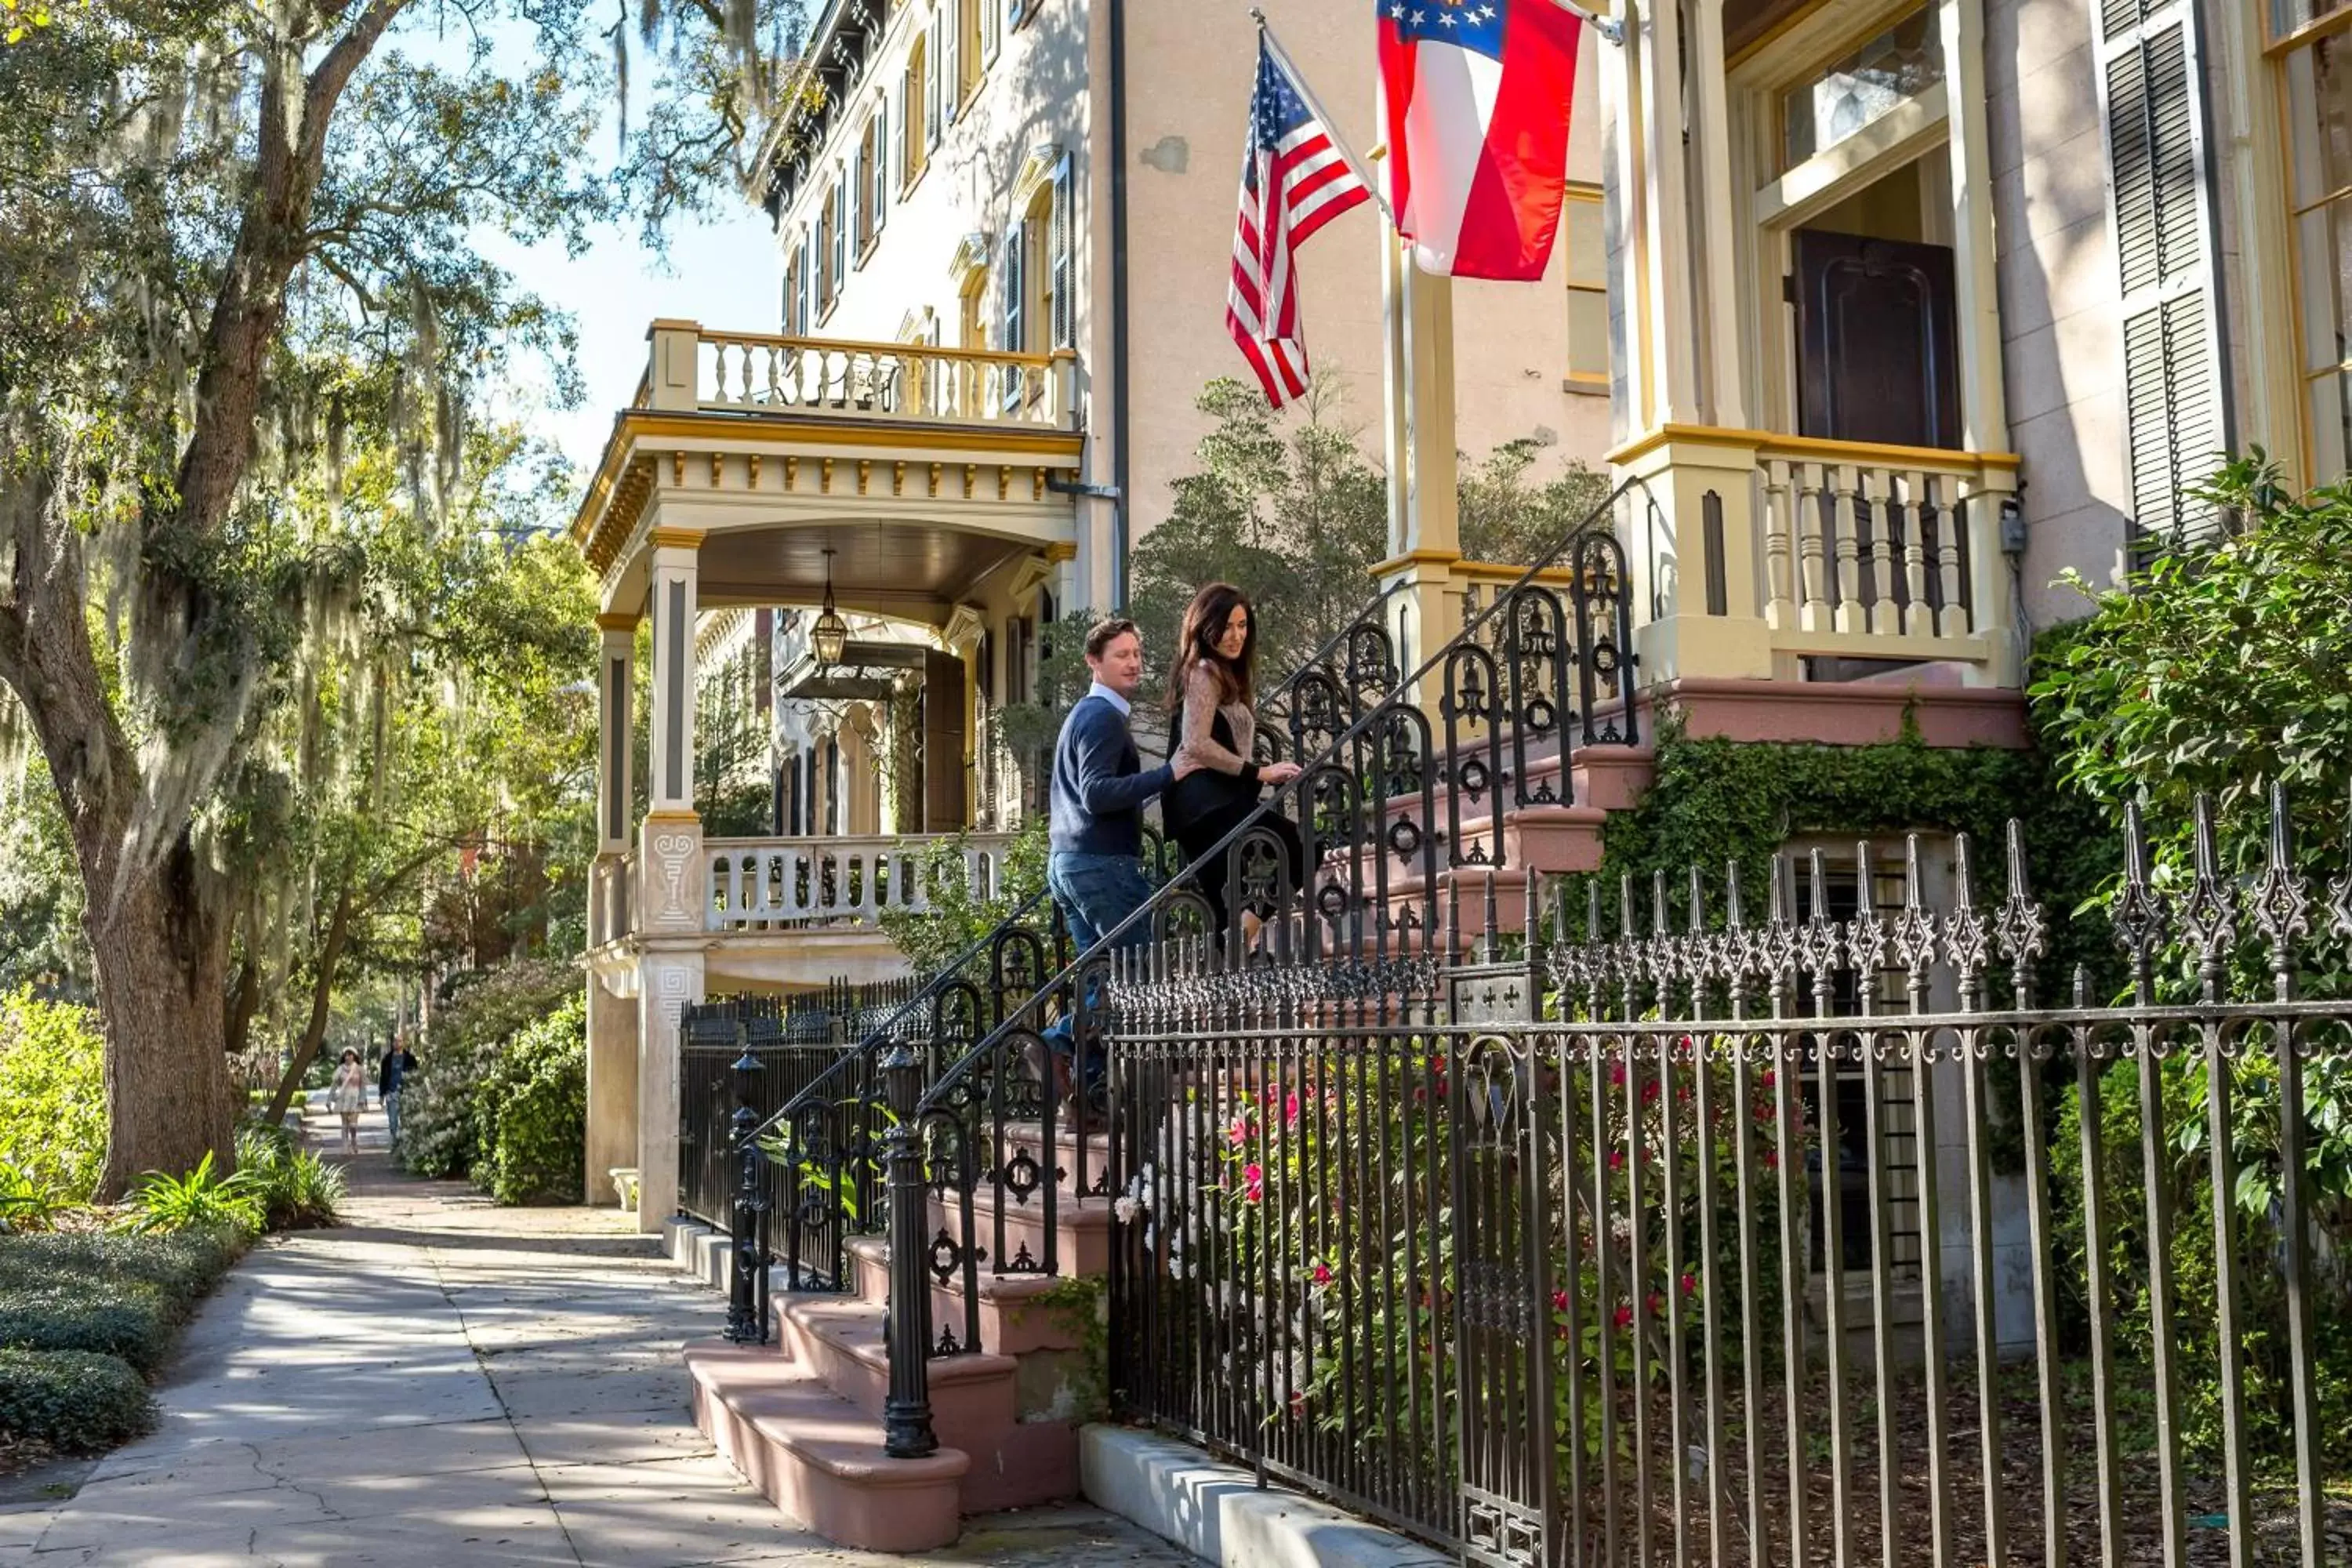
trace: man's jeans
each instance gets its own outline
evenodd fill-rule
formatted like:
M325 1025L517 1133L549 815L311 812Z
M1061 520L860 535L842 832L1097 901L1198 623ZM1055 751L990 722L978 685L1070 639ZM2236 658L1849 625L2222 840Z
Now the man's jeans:
M1077 954L1088 951L1150 900L1152 891L1143 874L1139 858L1058 851L1049 857L1047 886L1068 927ZM1065 1058L1075 1056L1074 1016L1066 1014L1041 1034L1051 1050ZM1122 952L1142 945L1148 936L1149 922L1139 921L1118 936L1113 950ZM1088 1060L1086 1076L1090 1084L1100 1079L1100 1060ZM1091 986L1087 998L1090 1012L1097 1002Z
M397 1140L400 1123L400 1105L403 1092L396 1089L382 1097L382 1102L387 1117L388 1135L394 1141Z

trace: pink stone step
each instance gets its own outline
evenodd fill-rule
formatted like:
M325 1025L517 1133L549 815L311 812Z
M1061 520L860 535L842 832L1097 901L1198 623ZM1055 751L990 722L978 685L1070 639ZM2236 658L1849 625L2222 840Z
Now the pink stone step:
M960 1489L965 1512L986 1512L1073 1497L1077 1489L1076 1423L1067 1418L1022 1419L1022 1364L1003 1354L964 1354L933 1358L929 1363L929 1386L934 1429L941 1443L971 1457ZM882 1308L857 1297L794 1295L776 1306L783 1359L877 1422L889 1390L889 1365Z
M1110 1200L1100 1195L1082 1198L1065 1189L1057 1194L1053 1228L1057 1236L1056 1272L1066 1277L1090 1277L1108 1273L1113 1223ZM1005 1231L1001 1250L1004 1260L1020 1259L1025 1247L1027 1258L1042 1268L1045 1258L1045 1239L1046 1233L1044 1194L1034 1191L1026 1203L1003 1201ZM983 1271L994 1265L1000 1252L995 1225L1000 1195L993 1184L982 1182L971 1194L972 1235L986 1256L980 1264ZM961 1196L931 1197L926 1225L934 1237L943 1229L960 1241L963 1235Z
M923 1552L951 1544L960 1534L961 1487L971 1468L968 1454L949 1446L919 1459L894 1459L886 1453L881 1423L790 1363L772 1348L699 1341L685 1348L697 1423L726 1458L784 1513L835 1543L862 1550L898 1552Z
M1036 1351L1076 1351L1082 1342L1067 1310L1051 1300L1063 1280L1044 1275L997 1275L983 1269L979 1273L980 1343L992 1353L1017 1357ZM889 1245L879 1237L860 1237L849 1242L854 1293L877 1307L887 1304ZM964 1279L959 1270L943 1286L934 1281L930 1290L933 1339L942 1325L952 1330L961 1341L969 1333Z

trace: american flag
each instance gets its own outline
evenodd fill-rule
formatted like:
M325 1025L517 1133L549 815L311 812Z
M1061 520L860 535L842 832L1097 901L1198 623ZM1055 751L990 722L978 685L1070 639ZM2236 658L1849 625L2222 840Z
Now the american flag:
M1331 218L1370 199L1370 192L1312 105L1308 94L1262 35L1243 172L1227 315L1228 329L1276 409L1307 391L1308 365L1303 339L1293 252Z

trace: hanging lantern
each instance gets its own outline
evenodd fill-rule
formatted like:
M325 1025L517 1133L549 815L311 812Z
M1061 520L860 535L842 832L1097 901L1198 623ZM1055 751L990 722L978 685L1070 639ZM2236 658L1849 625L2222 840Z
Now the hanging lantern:
M826 559L826 581L821 613L811 628L811 645L814 658L821 667L839 664L845 653L849 628L835 608L833 588L831 561L835 552L829 547L824 552Z

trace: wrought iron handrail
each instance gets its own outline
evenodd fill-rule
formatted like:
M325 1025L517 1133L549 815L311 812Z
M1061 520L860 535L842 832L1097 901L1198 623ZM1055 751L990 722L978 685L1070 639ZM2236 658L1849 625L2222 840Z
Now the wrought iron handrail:
M861 1054L878 1051L921 1006L932 1003L959 973L1009 931L1026 921L1048 895L1042 887L1023 900L1022 904L938 971L928 984L866 1036L855 1049ZM1376 612L1403 585L1400 581L1377 589L1338 631L1268 693L1266 703L1276 704L1288 697L1305 676L1332 658L1355 628ZM823 1094L837 1091L850 1068L847 1058L753 1130L752 1137L762 1137L789 1118L807 1110Z
M1620 483L1521 573L1520 576L1395 686L1391 691L1333 738L1325 752L1289 783L1269 791L1248 816L1160 888L1147 901L1072 960L965 1056L940 1075L914 1108L918 1115L929 1114L1017 1029L1026 1026L1040 1003L1107 958L1138 925L1160 920L1203 865L1235 847L1271 816L1286 796L1301 791L1325 769L1342 766L1349 747L1362 742L1380 721L1414 705L1414 687L1468 648L1478 647L1477 637L1518 595L1577 544L1605 540L1617 551L1619 581L1623 579L1622 543L1592 529L1611 517L1617 502L1637 490L1648 496L1648 481L1636 476ZM1625 721L1622 744L1635 744L1630 680L1635 659L1631 648L1630 612L1621 591L1616 595ZM1353 625L1327 645L1326 656L1357 628ZM1394 589L1393 584L1372 601L1376 605ZM1491 744L1499 754L1499 736L1494 736ZM1294 680L1310 672L1302 668Z

